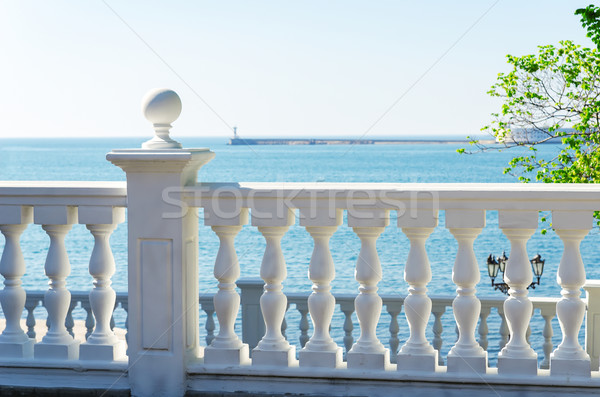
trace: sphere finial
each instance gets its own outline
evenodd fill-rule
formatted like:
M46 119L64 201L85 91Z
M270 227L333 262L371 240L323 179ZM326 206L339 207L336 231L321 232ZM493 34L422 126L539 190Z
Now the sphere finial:
M182 107L181 101L177 93L172 90L163 88L160 88L149 91L142 100L142 112L147 120L153 123L155 134L154 138L142 144L142 148L147 149L178 149L182 148L180 143L171 139L169 135L171 124L179 117Z

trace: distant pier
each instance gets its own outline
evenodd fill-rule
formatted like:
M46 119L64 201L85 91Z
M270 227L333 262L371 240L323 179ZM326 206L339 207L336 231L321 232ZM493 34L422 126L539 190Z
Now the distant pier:
M396 139L319 139L301 138L279 139L274 139L266 138L262 139L234 137L230 139L229 145L382 145L405 144L467 144L469 140L447 140L439 139L434 140ZM480 143L487 144L494 144L495 140L481 140Z

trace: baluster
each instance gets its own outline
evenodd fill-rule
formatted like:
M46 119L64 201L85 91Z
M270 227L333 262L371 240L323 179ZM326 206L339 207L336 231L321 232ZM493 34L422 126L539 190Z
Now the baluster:
M434 316L434 320L433 331L434 337L432 343L433 348L438 352L438 365L443 366L444 364L444 360L441 354L441 350L443 343L442 335L443 331L442 316L445 312L445 305L434 305L432 308L432 312Z
M296 307L299 312L301 316L299 327L301 334L299 340L301 347L304 348L306 344L309 340L308 331L310 327L308 320L308 316L309 310L307 306L301 304L297 304Z
M498 308L498 313L501 317L501 324L499 330L500 337L499 344L499 349L501 350L505 347L509 340L510 336L508 326L506 319L506 317L503 310L503 306L502 306Z
M427 210L412 211L398 215L398 225L410 241L410 248L404 271L404 279L409 285L408 291L409 293L404 302L406 316L410 330L409 338L399 351L397 359L398 370L419 371L435 371L438 363L438 353L429 342L425 335L426 328L432 305L431 300L427 295L427 285L431 279L431 270L425 246L425 242L437 225L437 211Z
M207 334L205 339L207 346L211 346L210 345L215 338L214 333L215 328L214 315L215 312L213 304L203 303L202 308L206 315L206 320L205 329Z
M580 251L580 243L592 227L593 216L591 212L583 211L553 211L552 218L552 225L558 235L562 240L564 248L557 274L557 282L562 288L561 292L562 298L557 302L556 313L563 336L562 341L551 355L550 366L551 375L585 376L590 378L591 374L590 356L581 348L578 339L578 334L582 324L586 308L586 304L580 297L582 287L586 280L586 274Z
M219 238L220 244L214 267L214 276L218 282L218 290L213 299L219 325L219 333L211 343L204 351L204 359L206 364L228 364L239 365L249 362L249 347L241 341L235 331L235 321L239 311L240 303L240 297L236 290L236 282L240 274L240 268L235 248L235 238L244 225L248 222L247 209L242 210L237 217L227 220L228 224L224 224L212 211L207 208L207 218L205 224L210 225Z
M77 301L73 300L71 300L67 313L65 321L65 326L67 330L68 333L73 337L75 336L73 331L74 325L74 321L72 315L73 310L74 310L77 305Z
M378 284L382 277L382 271L376 247L376 241L389 223L389 216L388 211L374 210L365 219L366 211L362 214L358 211L348 210L348 224L360 238L361 246L355 270L355 278L359 283L359 293L355 300L355 309L360 328L360 336L346 356L348 368L385 369L389 364L389 352L377 338L376 329L382 311L382 298L377 294Z
M398 351L399 343L398 335L399 331L398 316L401 312L402 304L401 302L386 302L386 309L391 318L390 323L389 329L390 335L389 342L391 355L390 356L390 360L392 363L396 363L396 355Z
M252 215L252 224L256 226L267 242L260 270L260 277L265 281L264 292L260 299L260 305L265 323L265 334L252 352L252 365L289 366L296 362L295 346L290 345L282 333L282 324L284 320L287 307L287 298L282 292L282 283L287 277L286 265L281 246L281 240L283 236L294 221L294 214L289 208L283 217L277 217L272 214L266 217L258 217L254 209ZM275 202L268 202L275 208Z
M110 246L110 237L118 224L124 221L124 208L81 206L79 210L79 223L84 224L94 238L94 245L89 264L89 273L94 278L93 287L89 295L91 309L96 321L96 325L92 333L80 347L80 359L85 360L115 360L124 356L125 352L125 344L119 340L110 326L110 322L114 309L117 295L111 285L111 278L116 269L114 258Z
M446 226L458 242L458 249L452 274L452 279L456 286L457 295L452 304L454 315L459 332L459 338L448 354L447 362L448 366L448 372L479 373L485 373L487 366L487 353L477 342L475 335L478 318L480 314L481 306L479 299L475 296L476 286L480 279L480 272L473 248L474 241L485 225L485 210L446 210Z
M36 337L35 327L36 323L34 312L35 308L39 305L39 301L36 297L35 299L27 299L25 305L27 312L26 324L27 328L27 336L35 341Z
M349 352L353 345L354 339L352 334L354 327L352 319L352 315L354 312L354 302L344 302L346 301L340 303L340 308L344 315L344 322L343 326L344 334L344 338L343 338L345 350L345 355Z
M0 301L6 321L6 326L0 337L0 357L13 358L33 358L33 346L35 341L29 338L21 327L20 320L26 301L26 293L22 286L21 278L25 273L26 268L20 244L20 237L23 232L32 221L32 207L14 206L0 206L0 230L6 239L0 263L0 272L4 278L4 288L0 294Z
M49 280L49 287L44 296L44 305L48 313L50 328L41 341L34 346L34 358L39 359L77 359L79 355L79 341L73 339L66 329L65 324L72 296L66 286L66 278L70 272L70 265L64 241L66 235L72 227L73 223L77 222L77 211L76 207L58 206L41 206L34 208L34 223L42 225L42 229L47 233L50 239L50 243L45 264L45 272Z
M552 311L547 311L542 308L541 310L541 314L544 320L544 327L542 333L544 340L543 345L544 359L540 364L540 368L545 369L550 369L550 357L553 349L552 338L553 337L552 320L555 315L555 306Z
M538 211L520 211L507 210L498 212L499 226L510 242L511 248L509 259L505 268L504 278L509 287L509 296L504 303L504 311L508 325L510 335L510 339L498 356L498 374L537 375L537 354L530 346L526 338L527 329L530 321L533 307L528 295L527 288L531 282L533 275L526 248L526 243L536 230L538 223Z
M479 338L478 341L479 344L486 352L488 348L488 339L489 329L487 319L491 311L491 307L487 306L481 307L480 317L480 321L478 329Z
M87 340L92 333L94 329L95 325L95 321L89 300L89 299L82 301L82 306L86 313L85 325L86 329L85 339Z
M343 356L342 348L337 345L331 337L329 331L335 306L335 299L331 293L331 282L335 277L335 268L329 246L330 239L342 221L342 210L337 210L330 216L324 211L310 214L300 209L300 222L311 236L314 242L314 246L309 266L308 277L313 282L312 291L308 298L308 307L313 325L313 334L299 354L300 366L337 368L342 364Z

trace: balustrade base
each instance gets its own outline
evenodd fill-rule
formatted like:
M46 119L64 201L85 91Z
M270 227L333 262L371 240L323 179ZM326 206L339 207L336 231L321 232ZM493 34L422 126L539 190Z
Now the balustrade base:
M502 357L498 357L497 364L498 369L498 373L502 375L521 375L525 376L532 375L537 375L538 367L537 358L520 358Z
M204 363L207 364L234 365L250 365L249 350L248 344L244 344L238 348L217 348L209 346L204 349Z
M85 360L113 361L125 357L125 344L123 341L119 341L111 345L104 345L91 344L86 342L80 345L79 359Z
M299 352L299 363L300 367L314 367L337 368L341 366L343 361L343 352L341 347L339 347L334 351L316 351L304 350L304 349Z
M34 345L34 358L44 360L48 359L57 360L77 360L79 357L79 353L80 341L74 340L68 344L54 344L41 342Z
M430 372L434 372L438 369L439 354L437 350L435 350L431 353L423 354L417 354L397 353L397 369L400 371L411 371Z
M459 373L464 374L472 374L476 373L485 374L487 371L487 363L488 361L487 352L485 352L485 355L477 357L468 357L454 356L448 355L447 360L447 372Z
M551 357L550 364L550 376L578 376L590 378L591 374L591 363L589 359L563 359L555 358Z
M294 366L297 364L296 355L296 351L295 346L289 346L287 350L271 351L265 350L261 350L257 348L253 349L252 354L252 365L271 366L283 366L285 367Z
M0 357L5 358L33 358L34 352L34 348L35 340L31 338L24 342L6 342L0 343Z
M346 356L347 364L348 369L386 369L390 366L389 353L389 349L385 349L385 351L377 353L348 352Z

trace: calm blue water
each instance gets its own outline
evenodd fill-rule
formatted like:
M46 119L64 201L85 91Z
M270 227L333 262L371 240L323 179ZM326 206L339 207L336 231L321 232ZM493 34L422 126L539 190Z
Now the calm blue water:
M458 155L455 150L462 146L443 144L413 145L299 146L228 146L223 138L186 138L180 140L185 147L208 147L216 153L215 159L200 170L199 181L253 181L398 182L515 182L514 177L502 174L502 170L514 155L515 151L491 152L474 155ZM143 139L22 139L0 140L0 180L126 180L123 171L105 160L106 153L113 149L139 147ZM394 212L390 224L377 243L385 279L380 282L380 293L406 295L407 286L403 279L403 265L408 253L408 240L397 227ZM450 280L457 245L454 239L444 227L444 216L440 214L440 225L426 243L434 276L429 286L431 293L454 295L455 286ZM312 240L303 228L297 226L290 229L282 243L288 268L288 278L285 282L285 291L310 291L307 269L312 250ZM342 225L331 240L332 255L336 264L336 278L333 282L333 292L356 292L357 286L353 273L360 245L359 241L350 228ZM21 240L28 268L23 281L26 289L45 290L47 281L43 268L49 240L39 226L31 224ZM539 252L546 261L542 286L530 292L532 296L560 296L560 289L554 280L563 245L551 230L545 237L537 232L527 244L530 257ZM76 224L66 240L73 271L67 280L70 290L90 290L92 280L86 268L93 245L93 239L85 227ZM478 295L503 296L490 288L484 261L491 252L498 256L505 249L509 255L509 243L497 227L497 212L488 212L486 228L475 242L475 251L480 264L481 278L478 288ZM235 240L243 277L258 277L265 241L254 228L246 226ZM200 225L200 291L214 292L217 286L211 273L219 241L210 229ZM113 278L113 287L118 291L127 291L126 226L121 224L111 239L118 270ZM582 244L582 253L589 279L600 278L600 269L597 265L599 234L594 229ZM454 342L451 310L445 314L445 336L452 335L445 343L445 350ZM542 155L551 156L558 149L553 144L539 148ZM490 315L490 349L495 342L493 338L495 319ZM532 343L541 344L537 328L533 329ZM383 340L387 342L386 325L380 331ZM400 339L407 334L406 327L401 325ZM556 327L555 344L559 342L560 328ZM295 336L293 329L287 333L291 341ZM341 337L339 326L333 334Z

